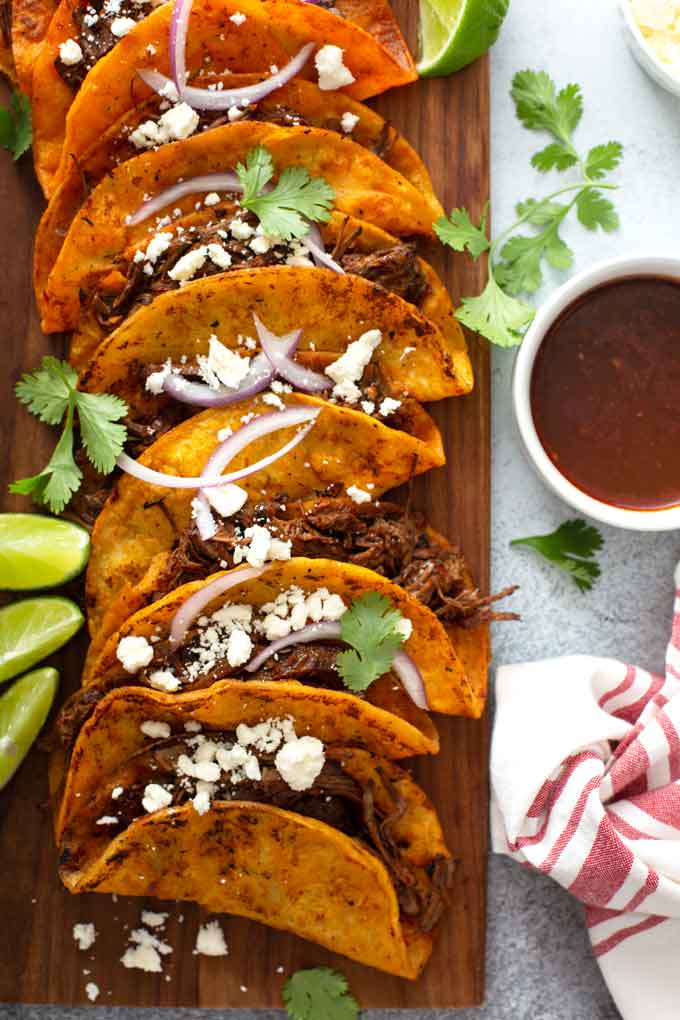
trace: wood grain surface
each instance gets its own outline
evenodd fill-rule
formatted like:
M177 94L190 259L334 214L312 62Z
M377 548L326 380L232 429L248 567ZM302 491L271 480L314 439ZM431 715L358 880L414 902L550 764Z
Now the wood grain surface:
M235 1007L278 1007L284 978L299 967L327 965L343 970L363 1007L463 1007L481 1003L484 985L485 869L487 846L487 722L439 719L443 748L438 758L415 762L414 771L440 812L457 865L451 907L442 924L434 954L422 978L414 984L364 968L297 939L238 919L222 918L229 949L228 959L212 959L192 955L200 911L190 904L171 904L166 940L174 947L160 976L125 970L119 962L126 945L126 930L138 926L142 909L153 903L99 896L71 897L59 885L47 807L46 756L34 750L0 800L0 1000L8 1002L84 1003L86 982L95 981L101 990L99 1004ZM5 494L8 481L35 472L47 459L51 439L46 429L20 407L13 397L13 385L21 372L34 367L45 352L64 353L60 343L40 335L31 287L32 238L43 204L27 157L16 167L3 157L0 178L0 311L6 364L0 380L2 451L0 491ZM416 145L429 168L443 206L466 205L477 215L488 195L489 130L488 66L484 59L453 78L421 82L379 98L374 105ZM434 406L432 411L445 437L448 465L416 481L412 505L426 511L434 526L461 545L482 587L489 584L489 370L487 353L473 339L471 346L477 384L473 395ZM461 256L432 251L431 257L457 300L461 293L477 293L483 269ZM77 686L85 638L53 658L62 675L62 696ZM99 936L92 951L79 952L72 938L72 927L77 922L94 921ZM417 6L413 0L395 0L394 6L411 42L415 42ZM3 497L3 509L30 509L25 499Z

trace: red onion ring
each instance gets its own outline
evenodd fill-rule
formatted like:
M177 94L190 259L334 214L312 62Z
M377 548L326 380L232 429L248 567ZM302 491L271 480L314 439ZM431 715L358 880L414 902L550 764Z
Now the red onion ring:
M271 643L247 664L246 671L254 673L270 658L283 649L300 643L304 644L319 640L342 640L340 622L323 622L307 625L301 629ZM421 673L413 659L405 651L399 651L395 656L390 667L400 680L404 689L416 706L424 710L430 710Z
M203 475L196 477L189 477L166 474L147 467L123 453L118 457L117 466L127 473L148 484L175 489L205 488L219 486L238 481L268 466L289 452L301 442L313 426L320 412L320 408L288 408L283 411L258 416L219 445L206 464ZM226 475L219 473L239 452L255 440L276 431L305 423L309 423L280 449L252 464ZM215 475L208 474L214 469Z
M181 645L193 621L199 616L206 605L233 587L244 582L260 576L266 568L245 567L235 569L207 584L189 597L180 607L171 620L169 641L173 650Z
M171 67L173 67L173 52L177 76L175 82L179 98L196 110L224 110L236 105L245 106L259 101L294 78L301 71L316 47L315 43L311 42L307 44L282 68L274 74L260 82L238 88L217 90L188 86L181 76L186 74L185 63L186 29L178 22L174 36L174 47L171 23ZM158 93L167 97L166 87L173 80L158 72L140 69L136 72L148 86ZM179 5L181 18L188 20L191 4L177 0L172 21ZM183 41L181 56L175 47L181 46Z
M212 388L207 384L187 380L179 374L171 374L163 381L163 391L169 396L179 402L201 407L220 407L227 406L255 395L265 389L273 380L275 373L270 361L263 353L255 357L245 378L237 388L231 389L223 386L218 389Z
M254 323L263 352L269 360L276 374L285 379L299 390L310 393L319 393L331 387L332 381L323 375L296 363L286 352L280 342L281 338L277 337L264 325L257 315L253 314ZM296 343L302 333L301 329L296 331Z
M341 275L345 275L345 271L331 256L326 253L322 238L319 230L314 224L310 223L308 233L300 239L300 243L307 248L317 265L322 265Z
M172 77L179 94L181 95L182 88L186 85L186 47L189 19L194 0L174 0L173 9L170 25L169 40L169 58Z
M215 173L195 177L178 183L162 191L157 195L146 201L132 214L127 217L126 224L132 226L137 225L167 206L176 202L187 195L199 192L224 191L242 193L243 187L235 173Z

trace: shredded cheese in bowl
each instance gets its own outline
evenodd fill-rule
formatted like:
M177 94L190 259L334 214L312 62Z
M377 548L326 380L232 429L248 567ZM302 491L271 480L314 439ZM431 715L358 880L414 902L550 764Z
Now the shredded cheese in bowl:
M654 56L663 63L671 74L680 79L680 2L676 0L630 0L631 9L641 33Z

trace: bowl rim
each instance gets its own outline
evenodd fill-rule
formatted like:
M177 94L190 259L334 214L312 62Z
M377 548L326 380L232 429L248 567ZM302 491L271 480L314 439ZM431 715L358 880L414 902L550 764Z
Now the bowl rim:
M660 85L668 91L680 97L680 78L676 78L654 52L644 36L633 12L630 0L619 0L619 7L629 33L628 42L634 44L639 58L638 62L647 73Z
M591 496L568 480L556 467L544 449L534 424L530 399L530 383L537 353L548 331L561 313L580 296L597 287L617 279L629 277L664 276L680 280L680 257L669 254L650 253L636 256L623 256L601 261L576 274L555 291L539 309L518 351L514 366L512 384L512 401L515 420L525 452L538 475L555 494L573 508L591 518L612 526L630 530L656 532L680 529L680 505L656 510L637 510L614 506Z

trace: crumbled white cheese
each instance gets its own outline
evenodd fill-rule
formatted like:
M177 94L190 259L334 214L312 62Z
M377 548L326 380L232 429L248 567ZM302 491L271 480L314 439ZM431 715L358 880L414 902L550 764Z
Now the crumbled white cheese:
M359 116L348 111L347 111L342 114L341 121L341 127L343 132L350 135L359 121Z
M368 400L363 400L360 405L365 414L371 415L375 412L375 402Z
M201 246L189 251L179 259L173 268L168 271L168 276L172 279L178 282L185 282L191 280L195 275L204 265L208 256L206 246Z
M249 243L250 249L256 254L264 254L268 252L273 245L272 240L263 234L251 238L253 239Z
M172 947L144 928L131 931L129 937L131 944L126 950L121 960L124 966L129 969L135 968L146 972L159 973L162 969L162 955L166 955L172 952Z
M236 25L240 27L247 20L247 16L242 13L238 11L230 16L229 20Z
M148 665L153 657L153 648L145 637L129 635L121 639L118 644L116 654L127 673L135 673Z
M287 256L285 261L287 266L302 267L314 267L314 262L309 256L309 252L303 243L296 241L290 242L291 254Z
M285 404L277 394L273 392L268 392L262 395L262 402L279 410L285 410Z
M200 117L187 103L182 102L176 104L162 114L158 121L148 120L139 125L130 135L130 139L136 148L149 148L167 143L171 141L185 139L194 133L200 122Z
M239 724L236 730L237 740L239 744L245 747L254 746L256 750L267 753L272 753L278 749L283 741L295 740L296 736L292 719L288 717L282 718L270 718L251 727L244 723Z
M228 951L223 932L218 921L215 920L202 925L199 929L197 936L195 949L198 954L209 956L224 956L228 955Z
M168 913L148 911L150 910L144 910L141 915L141 920L144 925L149 928L162 928L165 924L169 915Z
M355 341L351 342L340 358L325 368L325 372L335 383L333 394L336 398L347 400L351 403L355 403L361 395L356 384L361 378L366 367L370 361L373 353L382 340L382 332L376 328L365 332Z
M387 397L382 400L379 406L379 414L382 416L387 417L394 413L401 405L402 401Z
M395 630L402 636L406 642L409 639L413 630L413 625L411 620L402 616L395 626Z
M95 1002L98 997L100 993L100 989L96 983L90 981L86 984L85 989L86 994L90 1002Z
M189 720L184 723L184 731L191 733L196 733L201 732L202 728L202 724L195 720Z
M204 489L205 496L212 507L221 517L226 518L232 516L242 508L248 499L248 494L246 490L234 483L228 483L222 486L214 486Z
M303 791L310 788L323 769L325 760L324 747L321 741L314 737L304 736L298 739L287 742L277 753L275 760L275 767L286 783L295 791Z
M222 245L215 243L211 243L206 246L206 253L208 257L218 268L225 269L229 268L233 262L230 254Z
M336 90L351 84L355 81L355 77L345 65L343 60L344 52L339 46L328 44L320 48L315 55L315 64L318 74L318 85L321 90Z
M230 666L235 668L247 662L252 654L252 641L249 635L243 630L236 629L229 635L227 651L227 660Z
M228 120L232 123L241 119L245 116L246 111L242 109L235 105L229 107L227 112Z
M79 950L86 951L90 949L94 943L97 935L95 927L93 923L78 923L73 926L72 934L74 939L78 946Z
M180 681L176 675L170 670L157 670L149 675L149 683L154 689L170 693L176 692L180 687Z
M238 217L235 217L231 222L229 229L233 237L238 240L249 240L255 233L255 228L245 221Z
M147 813L152 813L168 806L172 801L172 794L161 786L152 782L145 787L144 793L142 801L142 805Z
M244 530L244 539L250 540L247 548L238 545L234 551L234 564L238 566L244 559L252 566L259 567L264 565L267 561L279 560L283 561L291 558L292 543L275 538L265 526L253 525Z
M216 335L212 334L209 338L209 352L207 356L202 355L198 357L199 372L204 381L213 388L217 389L223 386L235 390L243 381L249 372L251 361L250 357L243 357L220 342Z
M347 494L355 503L359 504L369 502L371 501L371 494L365 490L355 485L347 486Z
M111 33L117 38L121 38L128 34L133 29L134 29L137 23L134 19L127 17L117 17L111 22L110 29Z
M220 777L220 768L218 764L212 761L197 761L184 754L180 754L177 760L176 768L179 774L208 782L217 782Z
M169 359L161 369L149 375L146 380L145 385L145 389L154 395L160 395L163 391L165 382L168 377L173 374L172 364Z
M169 724L165 722L153 720L144 720L140 725L140 731L146 736L152 739L167 739L171 734L171 728Z
M119 820L118 817L114 816L104 815L96 820L96 825L104 826L105 825L117 825Z
M83 58L83 52L81 47L75 39L70 38L60 44L59 49L59 56L62 63L67 66L73 66L81 62Z
M117 786L112 789L111 795L111 799L115 800L119 799L122 795L124 791L124 786Z

